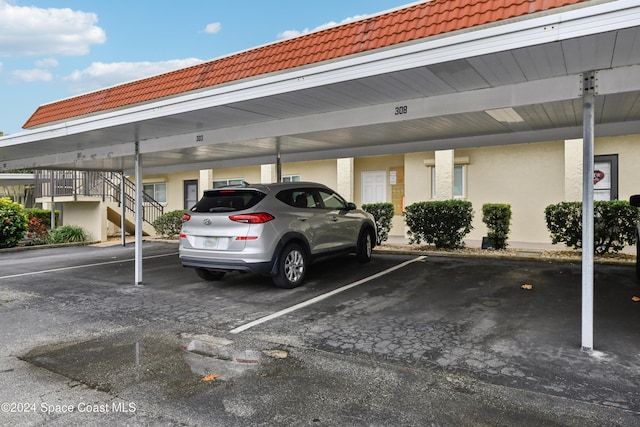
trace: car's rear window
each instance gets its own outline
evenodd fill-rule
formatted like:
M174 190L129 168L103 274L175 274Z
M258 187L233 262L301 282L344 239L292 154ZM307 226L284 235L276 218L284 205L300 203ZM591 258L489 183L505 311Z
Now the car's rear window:
M195 206L191 208L191 212L231 212L244 210L252 207L265 197L265 194L256 190L234 189L220 189L205 191L204 195Z

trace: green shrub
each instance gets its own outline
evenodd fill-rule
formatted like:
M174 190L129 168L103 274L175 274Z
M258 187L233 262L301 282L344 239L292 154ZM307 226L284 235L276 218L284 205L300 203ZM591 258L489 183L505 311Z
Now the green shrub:
M415 203L406 207L405 221L409 229L408 233L410 243L419 243L423 240L429 244L433 244L438 248L451 249L464 247L463 239L472 229L473 210L471 202L459 200L449 200L445 201L432 201Z
M507 242L510 229L511 217L511 208L509 204L498 204L488 203L483 205L482 209L483 215L482 219L488 229L488 237L495 249L505 249L507 246Z
M25 208L25 212L29 219L36 218L40 219L45 226L49 229L51 228L51 210L47 210L36 208ZM55 219L57 225L59 223L60 211L55 211Z
M70 225L66 225L58 227L51 231L49 235L50 243L56 244L61 243L86 242L88 239L85 231L82 227Z
M640 210L632 206L626 201L613 200L615 201L594 201L594 254L616 253L623 249L626 245L635 243L636 225L640 219ZM582 249L582 202L562 202L557 204L550 205L545 208L545 216L547 227L550 233L553 244L564 243L569 247L576 249Z
M182 218L184 213L187 212L184 210L175 210L166 213L158 217L153 223L154 230L160 235L166 238L170 238L178 235L181 229L183 222Z
M23 208L19 203L13 202L10 198L6 197L4 198L0 198L0 248L8 248L17 246L18 242L23 238L27 229L27 224L28 220Z
M387 240L389 231L391 227L391 223L394 213L394 207L392 203L384 202L386 203L380 203L366 204L362 205L362 209L374 216L377 229L377 243L379 244Z

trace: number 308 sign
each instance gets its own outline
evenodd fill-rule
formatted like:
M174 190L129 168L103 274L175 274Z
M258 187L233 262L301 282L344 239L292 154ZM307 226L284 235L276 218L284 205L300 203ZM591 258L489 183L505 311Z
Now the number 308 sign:
M408 113L408 107L405 105L401 106L396 106L394 112L395 110L395 115L403 115Z

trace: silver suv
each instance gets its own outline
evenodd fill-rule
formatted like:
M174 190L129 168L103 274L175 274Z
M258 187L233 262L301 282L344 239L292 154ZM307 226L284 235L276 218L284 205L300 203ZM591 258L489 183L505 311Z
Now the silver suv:
M205 191L204 195L190 211L184 214L180 240L179 256L183 267L193 267L200 278L207 280L219 280L229 271L251 272L271 276L276 286L284 288L294 288L302 283L310 263L317 258L338 253L355 253L359 261L368 262L371 258L372 250L376 243L376 225L372 215L356 208L355 204L346 202L340 195L322 184L306 182L295 182L235 187L227 187Z

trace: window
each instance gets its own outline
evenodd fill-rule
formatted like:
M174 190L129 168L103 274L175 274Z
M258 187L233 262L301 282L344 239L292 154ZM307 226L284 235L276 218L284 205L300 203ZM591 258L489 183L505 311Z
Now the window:
M346 202L339 196L336 193L328 192L324 190L318 190L319 195L322 201L323 207L327 209L339 209L341 210L346 209Z
M599 155L594 157L594 200L616 200L618 197L618 155Z
M301 180L301 176L299 175L285 175L287 176L282 176L282 182L300 182Z
M466 169L464 165L454 166L454 198L465 198L465 184L464 186L465 179L465 175Z
M277 194L276 198L289 205L298 208L315 208L317 203L315 198L313 189L306 189L291 189L282 191Z
M156 201L160 203L167 203L167 198L166 183L151 183L149 184L143 184L143 192Z
M243 185L245 182L243 178L236 178L234 179L230 179L214 180L213 183L213 188L219 188L229 186L239 185Z
M453 187L453 198L458 199L466 197L466 165L455 165L454 167L453 180L454 178ZM435 167L432 167L431 173L431 177L432 189L431 187L432 198L436 198L436 178Z
M233 212L251 208L264 198L267 195L259 191L239 189L226 189L222 190L206 190L203 196L194 207L190 209L194 212Z

